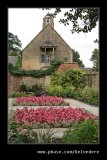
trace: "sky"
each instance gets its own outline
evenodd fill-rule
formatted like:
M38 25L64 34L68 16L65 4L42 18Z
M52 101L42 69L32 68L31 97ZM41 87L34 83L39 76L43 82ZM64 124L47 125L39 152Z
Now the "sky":
M54 11L54 9L50 10L43 10L40 8L8 8L8 32L10 32L14 34L15 35L17 35L22 44L22 49L24 49L29 43L42 29L42 27L43 19L48 12L51 13L55 12ZM94 41L95 39L99 39L99 32L98 23L97 26L89 33L76 33L72 34L71 32L72 24L70 25L65 26L64 24L61 24L58 22L60 18L64 18L63 17L64 12L68 10L70 8L64 9L66 8L63 8L61 13L58 14L56 18L54 18L54 28L67 43L71 48L76 50L79 54L81 59L86 67L91 68L89 67L93 67L93 63L90 60L92 53L95 48L99 48L99 46L96 42L95 44Z

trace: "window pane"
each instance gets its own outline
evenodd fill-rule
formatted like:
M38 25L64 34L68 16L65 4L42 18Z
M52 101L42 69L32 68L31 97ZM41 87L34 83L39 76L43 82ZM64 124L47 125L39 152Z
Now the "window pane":
M50 55L46 55L46 63L50 63Z
M41 63L45 63L45 55L41 55Z
M51 59L50 55L41 55L41 63L50 63L50 59Z

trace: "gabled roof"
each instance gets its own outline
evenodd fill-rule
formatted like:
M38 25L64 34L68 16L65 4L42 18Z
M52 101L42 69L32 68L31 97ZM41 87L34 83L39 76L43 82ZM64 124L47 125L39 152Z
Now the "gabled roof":
M58 36L66 43L68 47L72 50L71 48L66 42L58 33L49 23L48 25L39 32L30 42L22 51L23 52L26 48L29 44L30 45L31 42L38 36L49 26L51 27L53 31L55 31Z

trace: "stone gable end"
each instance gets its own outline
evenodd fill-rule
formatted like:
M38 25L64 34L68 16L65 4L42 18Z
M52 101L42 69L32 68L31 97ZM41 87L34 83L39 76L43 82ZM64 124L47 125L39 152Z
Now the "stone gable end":
M57 58L61 60L62 60L66 57L67 57L67 61L72 62L73 60L72 50L67 44L61 37L51 26L52 25L47 25L32 41L28 44L22 52L22 69L30 70L35 69L39 69L41 68L40 55L42 54L43 50L41 50L40 46L46 42L47 41L49 41L54 44L58 46L57 47L54 52L55 58Z

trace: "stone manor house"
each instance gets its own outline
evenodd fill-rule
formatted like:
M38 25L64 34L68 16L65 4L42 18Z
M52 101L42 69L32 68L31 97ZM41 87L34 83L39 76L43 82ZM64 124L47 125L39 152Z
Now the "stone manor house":
M50 60L53 59L57 59L64 60L64 58L66 58L68 63L69 62L72 63L73 61L73 55L72 50L70 47L64 40L57 32L54 28L54 18L47 15L43 18L43 22L42 29L30 43L23 49L22 54L22 69L29 70L34 70L43 68L49 66ZM77 63L75 63L73 64L77 65Z
M78 69L79 67L78 63L77 62L73 62L73 53L71 48L57 32L54 28L54 21L53 17L49 17L47 14L43 19L43 22L42 29L30 43L23 49L21 54L22 64L21 69L28 70L33 70L46 69L50 64L50 60L53 59L57 59L64 60L66 57L67 62L64 63L59 66L58 70L63 70L63 71L67 69ZM51 77L49 76L35 77L23 75L12 75L12 74L8 72L8 93L19 92L20 84L23 82L28 85L32 85L38 83L45 85L46 85L50 84L51 80ZM97 85L98 87L98 76L95 74L89 74L85 68L81 68L82 70L86 70L86 73L88 73L88 75L86 75L87 80L87 84L90 86ZM12 63L14 66L18 58L15 56L9 56L8 59L8 63ZM90 73L90 68L89 71Z

